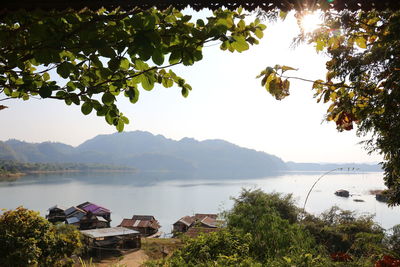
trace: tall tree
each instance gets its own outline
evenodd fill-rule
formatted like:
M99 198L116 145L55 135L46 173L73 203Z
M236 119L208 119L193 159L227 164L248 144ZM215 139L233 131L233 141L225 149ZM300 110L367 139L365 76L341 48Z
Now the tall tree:
M385 172L385 184L390 189L386 192L392 205L400 204L400 93L399 89L400 77L400 12L386 11L357 11L351 12L346 10L340 12L328 11L324 13L324 21L320 28L311 33L303 33L296 41L306 41L315 45L316 51L325 53L329 58L326 64L326 78L314 81L312 87L318 102L330 103L326 116L326 121L334 121L339 131L352 130L355 123L357 127L357 135L364 136L371 133L373 137L363 143L370 152L375 151L384 155L383 167ZM280 100L289 95L290 77L285 74L294 68L278 65L273 68L269 67L261 73L262 83L270 93Z

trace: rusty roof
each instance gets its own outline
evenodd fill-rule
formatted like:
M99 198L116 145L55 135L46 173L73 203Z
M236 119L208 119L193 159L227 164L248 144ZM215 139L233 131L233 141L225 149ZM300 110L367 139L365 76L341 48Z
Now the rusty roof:
M307 8L319 8L319 3L323 3L323 6L338 10L359 10L361 9L367 11L372 9L383 10L387 9L396 10L400 10L400 1L394 0L327 0L323 1L319 0L195 0L137 0L43 0L29 0L9 1L5 0L0 2L0 15L15 10L23 9L30 10L34 9L55 10L64 10L69 9L80 10L84 8L88 8L94 10L104 7L108 9L113 9L119 7L123 10L131 10L135 8L148 9L146 8L155 7L162 10L172 5L176 8L181 10L189 6L195 10L200 10L206 8L214 10L223 7L231 9L235 9L241 6L250 11L260 8L266 11L272 10L277 8L286 11L295 9L300 10Z
M146 220L148 221L155 220L155 217L151 215L134 215L133 214L132 219L137 220Z
M217 222L215 218L210 217L206 216L208 217L204 217L201 221L201 224L203 224L209 227L216 228L217 226Z
M127 219L123 219L121 223L120 222L120 226L125 227L145 228L148 227L155 229L159 229L160 227L160 226L156 220L148 221L150 220L143 220Z
M195 220L194 221L194 217L190 216L185 216L181 218L176 222L173 224L180 223L178 222L185 224L187 226L188 226L192 225Z
M208 217L216 219L219 216L216 214L206 214L196 213L194 216L196 220L201 220L205 218L206 217Z

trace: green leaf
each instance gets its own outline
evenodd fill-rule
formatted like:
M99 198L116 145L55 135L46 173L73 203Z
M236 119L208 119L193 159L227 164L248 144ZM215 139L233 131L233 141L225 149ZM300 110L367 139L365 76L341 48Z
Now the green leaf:
M129 124L129 119L127 117L123 116L120 117L120 118L124 123L125 124Z
M113 104L115 100L115 96L109 92L105 92L107 93L104 93L102 97L102 101L105 105L109 106Z
M281 20L285 20L285 18L286 18L288 13L283 11L280 11L279 14L279 16Z
M112 48L108 47L104 47L99 49L99 54L104 57L113 58L117 55L116 54L114 50Z
M127 70L129 69L130 65L130 63L128 59L126 58L122 58L120 61L120 67L121 69L126 71Z
M355 40L356 43L360 48L365 49L367 48L366 39L363 37L357 37Z
M81 107L81 112L85 115L86 115L90 114L93 109L93 107L91 103L92 102L85 102Z
M141 82L143 89L147 90L148 91L152 90L154 87L154 82L152 78L147 75L141 75Z
M249 49L249 44L248 44L243 36L235 36L233 37L235 41L235 42L232 43L233 48L237 51L240 52L244 51Z
M317 52L319 52L323 50L326 44L323 40L319 39L318 39L316 43L316 48Z
M65 79L69 77L70 73L75 69L75 67L72 63L68 62L62 62L57 68L57 72L61 77Z
M70 94L70 98L71 100L74 104L78 105L80 104L80 100L77 94Z
M205 25L204 21L202 19L198 19L196 23L198 27L204 27Z
M244 21L245 20L240 20L237 26L238 26L239 30L243 30L241 31L245 30L246 25Z
M263 38L264 35L262 31L258 28L257 28L254 33L257 37L258 38L260 39Z
M44 72L42 76L44 81L46 81L50 80L50 76L46 71L45 74Z
M120 65L120 60L116 58L112 58L108 63L108 66L110 70L114 72L118 70Z
M119 131L117 132L122 132L124 128L124 124L123 120L119 119L121 120L118 120L118 122L116 126L116 129Z
M132 88L128 88L130 89L125 91L125 95L129 98L130 102L134 104L138 101L139 95L139 90L135 87L130 87Z
M181 92L182 96L186 98L187 97L189 93L188 89L184 87L185 88L182 88Z
M169 63L171 64L175 64L180 62L182 58L182 54L181 51L175 50L171 52L169 59Z
M40 88L39 91L39 95L43 98L47 98L51 96L52 94L52 88L49 86L44 86Z
M156 65L161 66L164 62L164 56L162 52L158 49L155 49L153 53L152 58L153 61Z

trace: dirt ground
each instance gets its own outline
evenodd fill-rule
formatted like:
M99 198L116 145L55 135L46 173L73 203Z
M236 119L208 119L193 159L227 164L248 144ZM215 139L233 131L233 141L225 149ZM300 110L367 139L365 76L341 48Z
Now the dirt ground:
M124 255L122 259L115 258L111 259L105 259L98 263L96 263L96 267L107 267L112 266L118 264L118 266L134 267L138 267L142 265L149 258L143 250L139 250Z
M142 266L143 263L148 260L155 260L163 258L169 256L178 248L182 246L182 242L178 239L170 238L143 238L141 242L142 244L141 249L132 252L128 252L121 257L113 257L105 258L99 262L97 261L93 261L91 265L86 259L84 267L137 267ZM76 267L82 267L80 263L73 265Z

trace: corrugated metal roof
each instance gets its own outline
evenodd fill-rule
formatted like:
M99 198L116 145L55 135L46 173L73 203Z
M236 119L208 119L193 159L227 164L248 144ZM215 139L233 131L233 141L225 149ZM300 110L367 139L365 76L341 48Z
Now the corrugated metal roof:
M127 219L123 219L123 220L120 224L120 226L125 227L134 227L143 228L150 227L154 229L159 229L160 227L161 226L157 223L159 222L155 220L148 221L150 220L143 220Z
M83 210L77 207L73 206L69 208L64 211L64 212L66 215L67 216L68 216L74 213L74 212L78 212L81 213L86 214L86 211Z
M217 224L216 219L210 217L206 217L202 219L201 222L203 224L207 226L215 228L216 226L217 228L216 224L216 222Z
M132 227L133 223L134 220L130 219L123 219L119 226L122 227Z
M68 224L72 224L77 223L80 221L77 217L69 217L71 218L67 218L66 220Z
M181 222L188 226L189 226L194 222L194 218L190 216L185 216L181 218L178 222Z
M89 202L85 202L77 206L85 211L89 211L95 214L106 213L110 213L110 210L108 209L93 203Z
M148 215L134 215L133 214L132 219L137 220L149 220L147 221L155 220L154 216Z
M101 216L96 216L97 220L103 222L108 222L106 219Z
M105 237L118 236L134 234L139 234L139 232L128 228L122 227L113 227L109 228L104 228L98 229L84 230L80 231L83 235L88 236L92 238L98 238Z
M204 219L205 217L209 217L215 219L216 219L218 215L216 214L203 214L197 213L194 215L195 219L200 220Z

